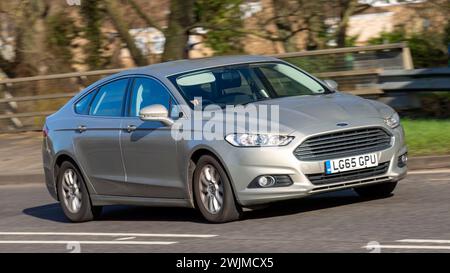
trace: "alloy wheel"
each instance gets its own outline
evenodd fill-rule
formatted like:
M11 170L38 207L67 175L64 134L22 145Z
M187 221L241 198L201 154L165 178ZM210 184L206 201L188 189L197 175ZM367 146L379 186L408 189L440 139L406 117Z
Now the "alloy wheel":
M80 180L74 170L69 168L64 173L62 179L62 186L63 200L66 207L71 213L77 213L80 211L82 204L82 196L81 189Z
M223 184L218 171L214 166L208 164L203 167L200 174L199 185L201 201L202 201L204 207L212 214L216 214L222 209L223 203L223 195L224 193L223 188Z

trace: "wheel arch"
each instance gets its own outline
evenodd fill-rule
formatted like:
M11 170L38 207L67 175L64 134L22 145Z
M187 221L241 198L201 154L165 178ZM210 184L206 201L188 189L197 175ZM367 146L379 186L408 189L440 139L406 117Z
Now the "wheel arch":
M89 183L87 183L88 181L85 174L82 169L78 163L74 158L74 157L67 153L61 153L56 156L53 166L53 176L56 192L56 196L58 201L60 201L60 197L59 196L57 187L58 181L57 182L60 167L61 167L64 162L69 162L75 166L83 177L83 180L88 191L90 196L90 194L93 189L92 185Z
M212 157L217 160L217 161L221 166L225 172L230 183L230 187L232 188L234 199L240 204L235 190L233 181L229 171L227 167L221 157L213 149L204 146L200 146L193 150L189 157L189 160L187 168L187 179L188 183L187 184L189 188L188 191L189 197L192 207L196 208L197 206L193 193L194 173L196 165L199 159L203 156L208 155Z

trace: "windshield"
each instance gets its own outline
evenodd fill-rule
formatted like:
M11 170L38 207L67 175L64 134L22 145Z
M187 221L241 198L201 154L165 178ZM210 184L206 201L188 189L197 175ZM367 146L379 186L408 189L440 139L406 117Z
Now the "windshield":
M213 103L220 106L231 105L246 104L259 101L283 97L309 95L317 95L331 92L325 86L301 71L289 65L281 63L257 63L255 64L237 65L214 68L173 76L169 78L178 88L186 99L194 106L199 104L199 98L201 98L203 107Z

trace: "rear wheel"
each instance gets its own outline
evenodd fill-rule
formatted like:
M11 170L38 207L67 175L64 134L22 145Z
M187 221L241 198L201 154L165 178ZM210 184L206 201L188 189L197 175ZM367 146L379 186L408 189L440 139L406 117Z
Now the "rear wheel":
M83 178L78 169L70 162L64 162L59 169L58 182L57 186L59 199L63 210L66 217L73 222L83 222L92 220L100 216L102 207L94 206L91 205L90 197Z
M354 188L355 192L362 197L386 197L390 195L394 190L397 184L397 182L386 182L384 183L383 183L372 185Z
M229 180L224 170L215 158L206 155L201 157L197 163L194 173L194 196L198 208L204 217L209 221L219 223L227 222L239 219L242 213L241 209L235 200L232 188Z

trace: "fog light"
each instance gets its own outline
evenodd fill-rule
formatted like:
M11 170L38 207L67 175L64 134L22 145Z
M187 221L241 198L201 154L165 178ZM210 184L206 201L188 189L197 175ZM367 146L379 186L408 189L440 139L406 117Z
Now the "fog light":
M258 184L259 186L264 188L266 187L270 187L274 185L275 183L275 178L271 176L261 176L258 180Z
M289 186L293 184L293 182L289 176L287 175L261 175L263 176L259 176L252 180L252 181L248 186L248 188L260 188L279 187L284 187Z
M408 161L407 154L407 153L404 154L398 157L398 167L402 168L406 166L407 164L407 159Z

